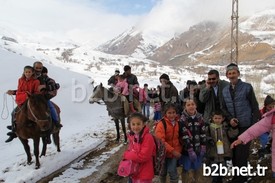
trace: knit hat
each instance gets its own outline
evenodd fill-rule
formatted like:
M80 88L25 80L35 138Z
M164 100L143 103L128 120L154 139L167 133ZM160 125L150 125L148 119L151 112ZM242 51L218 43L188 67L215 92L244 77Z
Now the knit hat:
M237 70L239 73L239 69L237 64L233 63L229 64L226 68L226 75L228 71L231 70Z
M124 69L125 72L131 69L132 68L128 65L126 65L125 64Z
M169 81L170 79L168 75L164 73L164 74L161 75L159 79L165 79Z
M120 73L119 69L116 69L115 71L115 75L119 75Z
M275 100L269 95L267 95L264 101L264 106L266 106L275 102Z

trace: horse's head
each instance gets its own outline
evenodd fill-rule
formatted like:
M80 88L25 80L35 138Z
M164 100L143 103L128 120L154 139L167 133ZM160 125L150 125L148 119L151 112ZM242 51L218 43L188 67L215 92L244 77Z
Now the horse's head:
M113 89L114 88L108 89L104 87L103 86L101 82L99 86L98 84L93 90L93 92L89 99L89 103L96 103L94 102L100 103L100 99L101 100L106 103L106 102L111 103L115 102L119 98L118 94L115 93Z
M27 106L27 113L29 119L37 124L41 131L46 131L50 129L51 125L51 118L49 108L45 96L40 94L34 94L29 96L26 104Z
M101 85L98 85L93 89L93 93L91 95L89 99L89 103L93 104L93 103L97 102L97 103L104 98L104 86L103 88L102 83L99 84Z

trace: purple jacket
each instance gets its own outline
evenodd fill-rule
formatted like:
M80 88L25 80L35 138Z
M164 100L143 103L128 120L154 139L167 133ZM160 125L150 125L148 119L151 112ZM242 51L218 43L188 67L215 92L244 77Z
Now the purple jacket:
M275 109L274 109L264 114L263 119L256 123L240 135L238 138L239 139L245 144L254 139L258 137L262 134L271 130L272 130L272 138L275 139L275 124L273 120L275 120ZM273 140L272 143L272 171L275 172L275 140Z

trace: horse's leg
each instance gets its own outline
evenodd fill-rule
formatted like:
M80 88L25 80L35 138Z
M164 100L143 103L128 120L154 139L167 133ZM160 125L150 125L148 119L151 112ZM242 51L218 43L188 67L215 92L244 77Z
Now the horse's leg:
M27 163L29 166L32 162L31 163L32 159L30 151L30 148L28 144L28 140L27 139L23 139L19 137L20 140L24 147L25 153L26 151L27 159Z
M34 153L36 160L35 169L39 169L40 168L39 155L39 147L40 137L36 137L33 139L34 149Z
M57 150L58 152L62 151L60 149L60 138L59 133L61 131L59 131L55 133L53 133L53 138L55 146L56 144Z
M41 155L40 153L40 157L43 156L47 155L46 154L47 144L46 137L42 137L42 141L43 145Z
M126 130L125 122L125 118L122 118L121 121L122 128L124 135L124 140L125 138L124 143L127 143L127 139Z
M120 135L119 124L119 120L118 119L114 119L115 124L117 133L117 137L116 140L118 143L120 139Z

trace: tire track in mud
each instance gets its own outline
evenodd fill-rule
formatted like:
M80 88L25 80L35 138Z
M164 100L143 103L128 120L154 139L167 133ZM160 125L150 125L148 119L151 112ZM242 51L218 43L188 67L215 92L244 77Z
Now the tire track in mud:
M127 178L119 177L116 173L118 164L121 159L123 153L128 146L122 143L118 143L114 140L112 134L110 137L110 133L106 132L106 140L88 152L85 153L65 166L60 169L41 179L36 183L41 183L50 182L57 178L62 179L63 172L69 171L69 169L73 169L75 171L82 171L89 170L93 172L90 175L78 178L79 182L84 183L115 183L126 182ZM123 139L125 138L120 138Z

